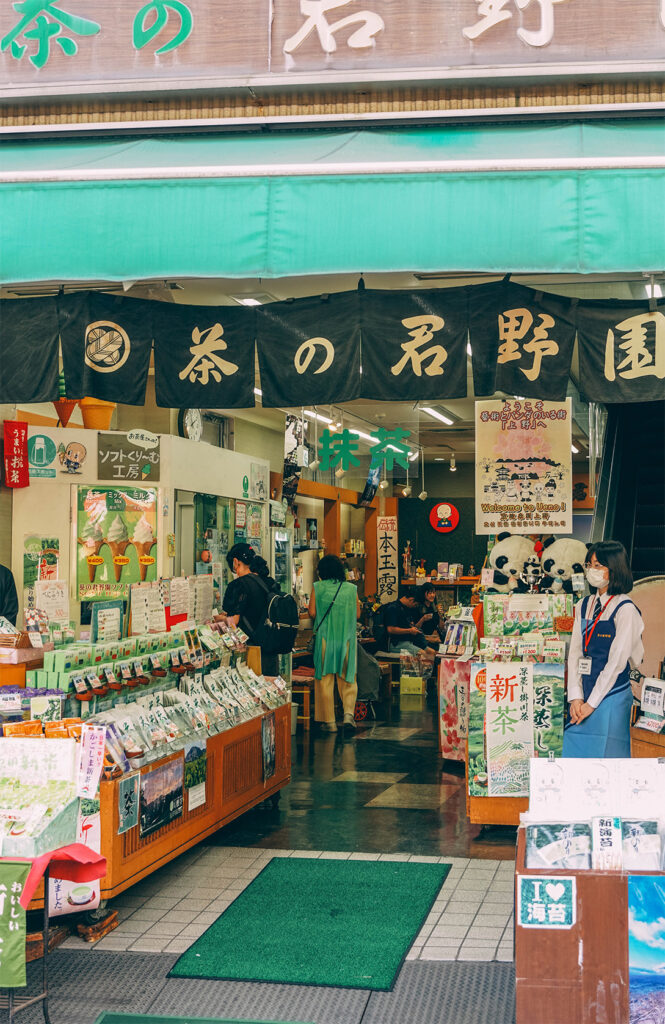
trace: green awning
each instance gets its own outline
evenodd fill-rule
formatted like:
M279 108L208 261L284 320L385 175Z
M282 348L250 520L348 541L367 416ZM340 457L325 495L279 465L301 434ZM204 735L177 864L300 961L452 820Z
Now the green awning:
M343 272L440 271L591 273L661 270L665 267L665 120L608 123L372 129L299 133L270 133L5 143L0 147L0 279L2 283L196 277L262 278Z

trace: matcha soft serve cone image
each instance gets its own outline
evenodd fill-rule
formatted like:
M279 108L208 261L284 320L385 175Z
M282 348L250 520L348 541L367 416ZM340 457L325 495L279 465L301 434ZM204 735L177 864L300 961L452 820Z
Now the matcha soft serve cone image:
M109 529L106 540L108 545L111 550L113 558L113 564L116 582L120 582L123 567L126 562L124 557L126 549L129 543L129 538L126 524L119 513L113 520ZM123 560L119 562L115 560L119 558Z
M104 541L103 534L99 523L88 519L82 531L82 536L77 539L82 548L87 561L90 583L94 582L96 572L98 565L102 563L97 560L99 555L99 551Z
M140 576L141 582L145 581L148 568L151 562L141 560L150 558L150 551L155 543L152 527L144 514L136 525L132 539L132 543L136 551L139 560Z

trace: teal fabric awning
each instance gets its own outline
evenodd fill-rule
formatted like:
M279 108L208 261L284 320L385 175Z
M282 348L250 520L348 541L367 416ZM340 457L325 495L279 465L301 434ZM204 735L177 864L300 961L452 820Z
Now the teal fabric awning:
M661 270L665 267L665 120L605 123L371 129L298 133L270 133L3 143L0 147L0 279L2 283L202 277L273 277L344 272L439 271L590 273Z

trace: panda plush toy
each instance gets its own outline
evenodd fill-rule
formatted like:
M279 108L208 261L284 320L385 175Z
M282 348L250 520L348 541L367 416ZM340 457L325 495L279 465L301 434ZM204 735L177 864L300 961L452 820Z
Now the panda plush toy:
M544 541L541 562L543 577L540 587L541 591L573 593L572 574L584 573L584 566L587 554L587 544L570 537L551 537Z
M505 532L499 534L493 547L488 557L488 567L494 571L494 583L486 589L488 593L501 593L524 592L528 589L526 585L520 578L527 564L537 560L533 541L526 537Z

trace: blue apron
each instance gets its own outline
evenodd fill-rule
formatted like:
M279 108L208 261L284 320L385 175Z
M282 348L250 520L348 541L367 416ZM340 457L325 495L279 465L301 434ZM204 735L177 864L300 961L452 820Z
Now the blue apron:
M568 721L565 726L562 756L581 758L630 758L630 711L632 703L632 694L630 680L630 666L628 662L618 676L612 688L592 714L577 726ZM620 607L631 602L627 599L618 603L607 620L599 620L582 657L591 658L591 672L582 677L584 701L588 700L600 673L606 666L611 646L616 634L615 616ZM587 628L591 628L592 620L586 618L592 598L588 596L582 609L581 628L583 637Z

